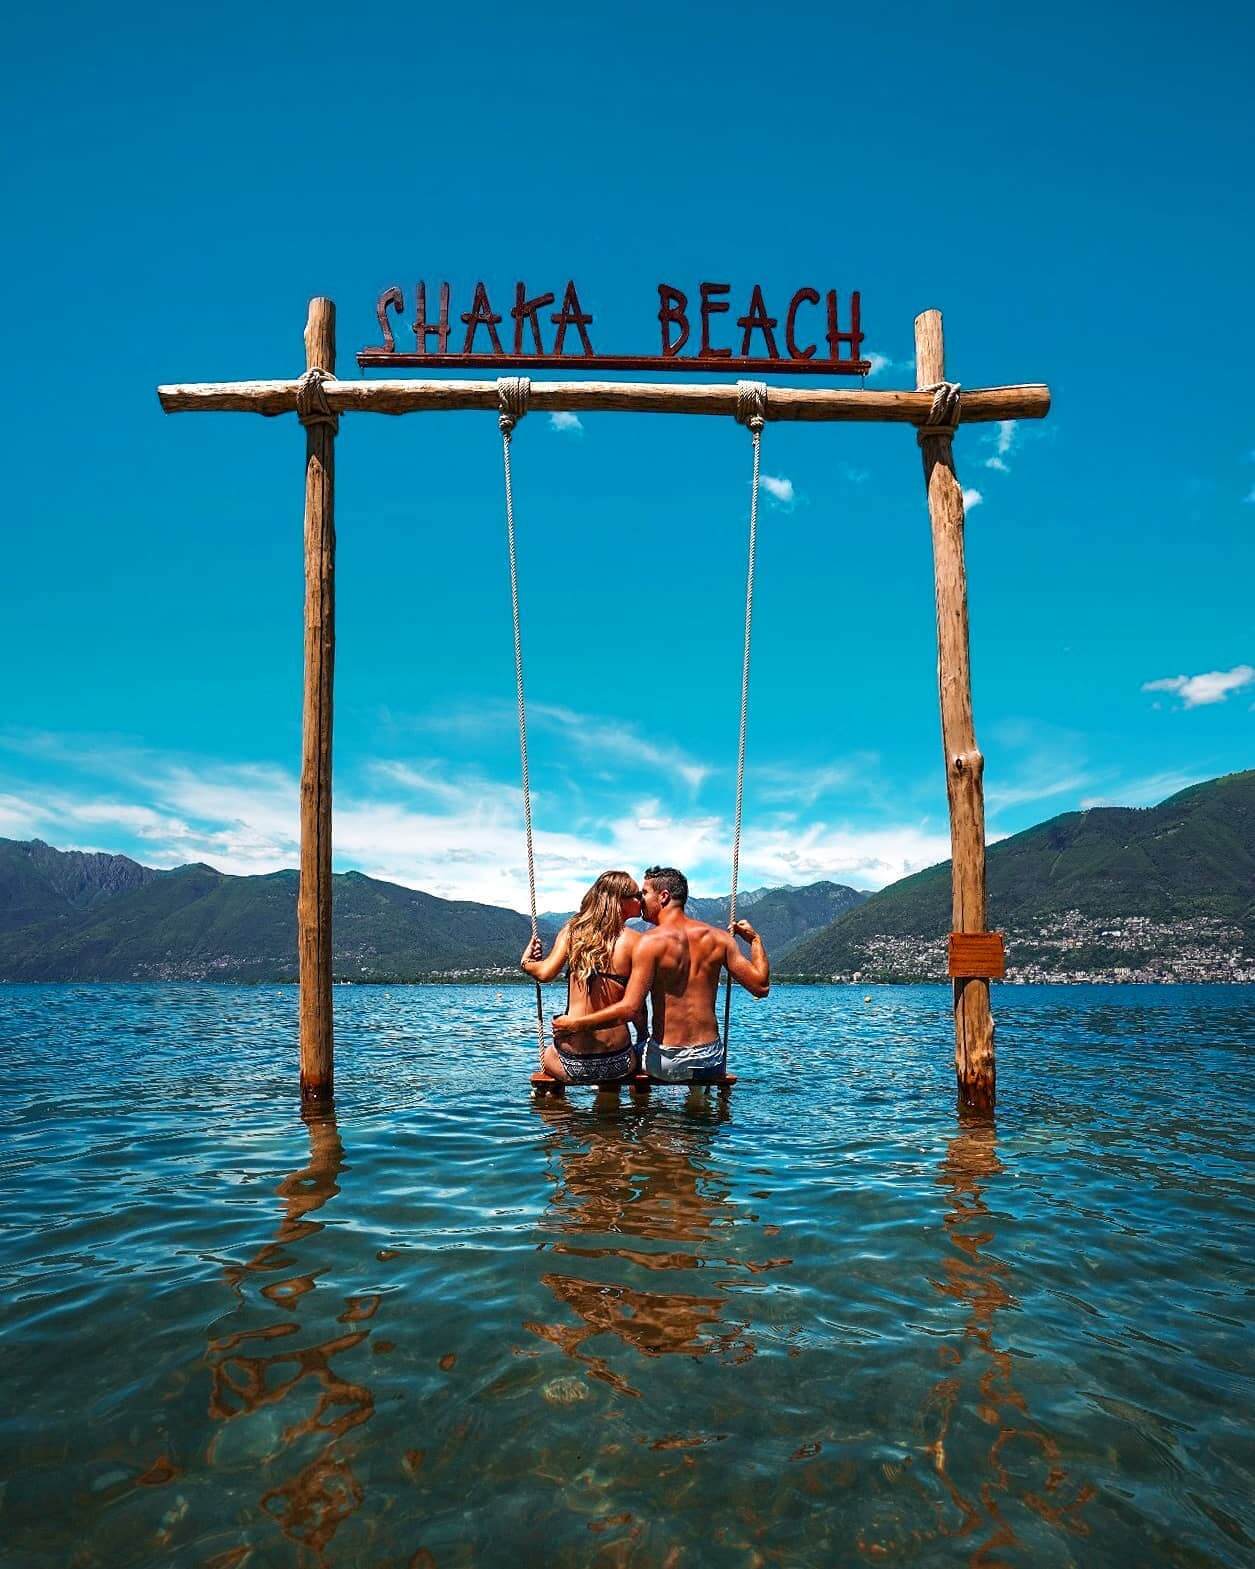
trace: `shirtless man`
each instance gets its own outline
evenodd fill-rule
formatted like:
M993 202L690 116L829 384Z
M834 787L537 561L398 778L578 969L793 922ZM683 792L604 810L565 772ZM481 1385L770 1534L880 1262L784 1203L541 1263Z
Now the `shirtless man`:
M715 1013L718 985L723 968L755 998L768 996L771 967L761 939L748 921L738 921L733 931L752 945L747 959L731 932L688 917L684 909L688 896L688 880L674 868L652 867L642 877L642 915L656 930L645 934L634 951L627 988L620 1001L578 1020L579 1029L594 1029L637 1017L648 993L652 1004L652 1026L642 1065L651 1078L671 1082L706 1082L723 1076L724 1052ZM577 1023L564 1015L554 1019L555 1037L571 1033Z

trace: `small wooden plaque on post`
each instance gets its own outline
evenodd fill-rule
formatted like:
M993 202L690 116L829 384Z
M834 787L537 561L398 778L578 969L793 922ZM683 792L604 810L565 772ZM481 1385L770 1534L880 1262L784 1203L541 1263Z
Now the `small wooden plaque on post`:
M971 978L1002 979L1005 974L1005 953L1002 933L971 933L951 932L949 936L948 973L951 978Z

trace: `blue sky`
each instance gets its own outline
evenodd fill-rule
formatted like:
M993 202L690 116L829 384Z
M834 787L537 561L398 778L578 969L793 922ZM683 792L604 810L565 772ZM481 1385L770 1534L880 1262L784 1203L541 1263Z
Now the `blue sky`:
M1047 422L961 430L955 460L972 505L968 533L976 730L986 754L990 837L1090 803L1150 804L1187 783L1255 763L1255 425L1251 413L1251 12L1234 6L684 6L615 16L573 6L392 13L280 4L207 10L51 6L10 21L4 117L8 367L5 568L0 588L0 834L248 872L294 864L300 707L302 437L294 419L161 414L157 383L296 375L308 296L337 300L341 373L376 335L373 302L387 284L450 280L459 312L482 277L500 308L520 278L537 291L576 281L605 351L655 352L657 283L731 282L735 303L758 281L779 312L797 287L859 289L877 386L910 386L913 315L944 309L950 374L970 386L1046 380L1055 402ZM564 907L598 869L673 860L703 893L727 888L750 453L733 422L605 414L563 431L532 415L517 433L515 458L542 907ZM754 668L742 886L832 878L871 889L949 853L937 712L930 542L916 444L903 429L781 425L766 430ZM343 421L338 448L337 863L448 895L525 903L496 421L468 414Z

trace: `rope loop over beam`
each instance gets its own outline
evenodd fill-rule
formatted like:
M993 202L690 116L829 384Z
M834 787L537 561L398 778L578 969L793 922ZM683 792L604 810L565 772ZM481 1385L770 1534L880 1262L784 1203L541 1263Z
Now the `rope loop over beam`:
M961 384L944 380L931 386L918 389L934 393L932 406L927 422L917 427L917 439L921 446L925 440L934 437L952 438L960 421L961 413Z
M306 370L297 381L295 390L296 410L300 422L307 429L320 425L329 426L333 435L338 432L339 416L330 409L323 383L336 380L334 373L318 367L313 367Z
M504 377L497 380L499 412L499 427L503 435L508 439L517 423L526 415L530 396L531 380L525 377Z
M748 380L738 380L736 387L737 398L736 419L753 433L760 433L765 423L768 394L768 386L763 382Z

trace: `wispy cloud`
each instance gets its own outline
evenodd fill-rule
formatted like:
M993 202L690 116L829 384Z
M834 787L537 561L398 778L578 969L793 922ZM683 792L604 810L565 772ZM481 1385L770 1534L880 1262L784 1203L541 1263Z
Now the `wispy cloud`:
M1255 487L1254 485L1244 498L1244 502L1247 504L1255 504Z
M580 757L631 763L634 770L655 769L683 781L695 793L713 771L712 766L693 758L674 745L644 737L630 725L620 722L613 724L559 705L531 704L528 709L530 718L561 732L564 740Z
M1213 671L1191 676L1182 675L1143 682L1142 690L1146 692L1169 692L1180 697L1182 707L1187 709L1219 703L1225 700L1229 694L1255 683L1255 667L1248 664L1240 664L1227 671Z
M582 433L584 428L578 415L572 412L564 411L555 411L550 414L549 427L552 431Z
M981 504L984 498L979 490L972 488L963 488L962 497L964 508L968 511Z
M795 501L795 489L792 481L786 477L760 474L759 483L760 488L776 501L786 506L792 506Z
M873 351L867 353L863 356L869 363L868 377L874 377L892 368L895 363L890 357L882 353Z
M1009 784L991 784L987 792L986 803L991 814L1019 805L1048 799L1062 795L1074 795L1094 782L1093 775L1080 771L1065 771L1024 777Z
M985 467L1000 472L1007 473L1011 471L1006 460L1014 445L1018 423L1013 420L997 421L992 431L985 439L993 442L996 450L985 462Z
M889 824L861 827L820 822L803 827L750 827L743 839L742 865L754 882L804 884L820 880L831 880L874 889L949 858L950 836L921 823Z
M751 769L751 792L755 800L771 807L812 807L823 797L854 791L864 795L874 794L879 784L879 753L868 751L853 754L841 761L819 766L803 764L791 766L776 764L761 765Z
M1079 803L1082 809L1106 806L1140 807L1156 805L1181 791L1210 777L1208 773L1196 771L1164 771L1126 782L1103 793L1086 796Z

